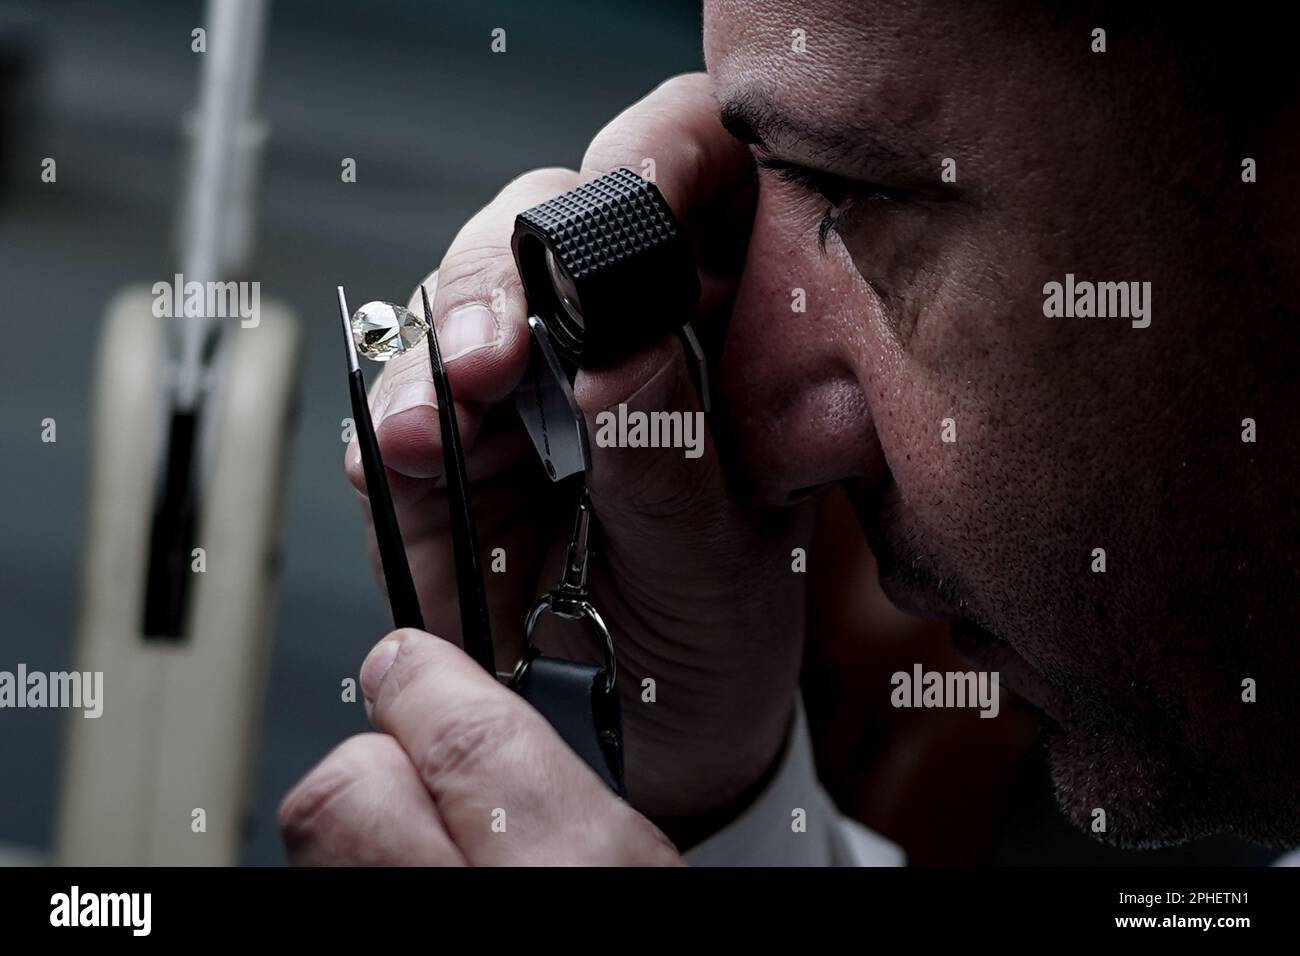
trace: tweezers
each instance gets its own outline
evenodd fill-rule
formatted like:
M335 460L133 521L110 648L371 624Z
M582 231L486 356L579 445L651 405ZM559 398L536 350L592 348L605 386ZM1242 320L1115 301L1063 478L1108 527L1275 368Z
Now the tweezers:
M451 390L441 357L427 291L421 286L427 340L439 418L461 623L462 648L492 675L496 675L485 589L472 509L469 496L465 453L461 443ZM343 289L338 287L338 297L347 348L349 390L371 512L385 582L395 626L425 629L369 409Z
M398 524L386 475L371 417L363 377L360 369L343 287L339 286L337 293L346 346L350 398L374 530L395 628L409 627L424 630L424 624Z
M422 283L421 292L433 383L437 403L455 563L463 649L491 675L496 676L489 618L474 518L468 490L467 468L450 386L441 357L429 297Z

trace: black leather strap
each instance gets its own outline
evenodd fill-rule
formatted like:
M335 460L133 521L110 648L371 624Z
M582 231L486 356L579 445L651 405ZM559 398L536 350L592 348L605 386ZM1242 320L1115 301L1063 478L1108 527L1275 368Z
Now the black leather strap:
M517 686L519 694L545 717L565 741L619 797L625 797L621 708L616 691L606 692L606 672L602 667L537 655L529 662Z

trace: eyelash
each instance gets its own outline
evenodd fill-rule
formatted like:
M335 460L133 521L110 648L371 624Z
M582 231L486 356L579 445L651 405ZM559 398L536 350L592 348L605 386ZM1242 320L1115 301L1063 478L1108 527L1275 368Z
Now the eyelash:
M824 253L827 239L852 208L855 201L882 200L886 201L898 198L898 192L873 184L856 182L833 174L800 166L777 158L764 156L757 159L758 165L773 172L784 181L820 196L827 201L828 205L817 227L819 249Z

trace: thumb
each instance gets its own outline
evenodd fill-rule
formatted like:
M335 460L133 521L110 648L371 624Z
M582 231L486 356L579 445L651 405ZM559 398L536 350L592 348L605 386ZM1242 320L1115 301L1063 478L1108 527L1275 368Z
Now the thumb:
M361 684L374 727L396 738L425 787L449 836L471 865L680 865L681 859L660 831L609 791L537 712L486 673L458 648L421 630L405 629L392 633L372 650L361 669Z

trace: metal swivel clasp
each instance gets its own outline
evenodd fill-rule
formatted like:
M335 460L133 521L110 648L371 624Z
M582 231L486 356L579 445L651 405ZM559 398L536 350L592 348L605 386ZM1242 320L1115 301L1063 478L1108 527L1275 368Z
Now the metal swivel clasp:
M594 628L602 643L605 665L605 692L610 693L614 690L617 665L613 639L601 615L590 601L588 585L588 571L593 552L590 541L593 518L588 491L584 486L580 494L572 532L564 554L564 565L559 584L532 604L525 621L523 650L510 681L512 687L518 687L530 663L539 653L533 641L534 630L542 615L549 612L567 620L585 620Z

